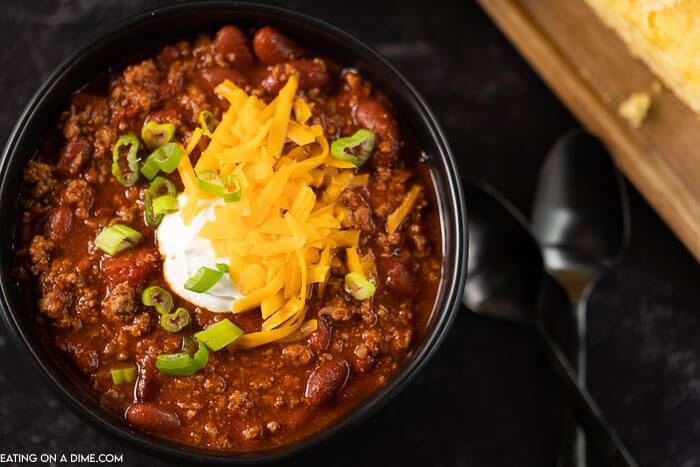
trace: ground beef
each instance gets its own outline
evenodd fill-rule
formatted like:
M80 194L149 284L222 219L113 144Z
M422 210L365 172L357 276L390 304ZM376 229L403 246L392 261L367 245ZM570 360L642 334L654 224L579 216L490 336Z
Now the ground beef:
M266 430L272 434L276 433L280 430L281 426L279 422L275 421L271 421L266 424Z
M423 258L429 256L431 252L430 244L427 238L423 233L423 230L420 223L414 222L409 225L407 229L409 233L409 237L414 247L414 255L419 258Z
M401 352L407 350L410 346L412 340L413 334L412 329L393 329L391 332L391 347L394 352Z
M248 411L254 408L255 406L254 402L252 401L248 392L237 390L233 390L228 396L228 403L227 408L236 412L241 416L247 415Z
M339 202L346 207L345 214L344 225L349 228L361 230L364 234L373 234L375 228L372 211L364 196L361 194L359 189L353 188L348 188L342 192L338 199Z
M327 316L334 321L347 321L351 319L353 315L353 311L350 307L339 305L330 305L319 310L318 315L321 316Z
M135 288L125 281L115 285L109 291L102 304L102 313L111 320L127 322L133 319L136 309L138 305Z
M367 350L371 355L375 356L379 354L383 340L381 332L376 329L366 329L361 334L362 344Z
M179 104L185 109L189 110L194 119L202 110L208 109L208 104L207 95L201 88L191 85L186 88L186 92L180 96L180 100Z
M94 150L94 158L100 159L109 158L112 154L112 148L118 139L118 135L115 129L111 127L106 126L98 129L95 133ZM109 165L104 165L104 167L109 167Z
M376 169L375 175L370 182L370 200L371 206L378 218L384 219L400 205L407 191L407 183L411 177L410 172L401 170L392 170L381 167Z
M109 123L110 115L108 101L106 97L85 92L81 92L74 95L71 101L71 105L68 111L63 114L59 126L63 131L65 138L69 140L82 136L90 140L94 139L94 133Z
M38 275L48 270L50 263L50 255L55 246L53 242L40 235L38 235L33 238L29 248L29 252L31 260L31 264L30 267L33 274Z
M260 425L252 425L244 428L241 433L244 440L250 440L257 439L262 436L263 432L263 427Z
M80 219L87 219L90 215L95 193L93 188L85 180L79 179L72 179L65 188L61 197L64 203L74 206L74 215Z
M68 260L56 260L51 263L47 271L43 272L40 277L44 293L39 301L39 311L52 320L57 327L79 329L83 327L84 322L94 322L96 318L96 291L87 286L83 277L75 271L74 265Z
M124 330L125 329L130 332L131 336L138 337L147 334L152 331L153 323L150 314L146 312L138 314L134 317L131 325L125 326Z
M52 191L56 185L56 180L53 175L53 168L51 165L35 160L27 162L24 172L24 181L31 186L30 194L32 198L41 199Z
M308 345L297 343L286 345L282 350L282 356L294 366L300 366L308 364L313 359L313 354L310 349Z
M148 112L154 104L159 90L159 74L157 69L153 60L145 60L144 62L127 67L112 89L110 102L112 106L112 122L117 123L121 122L126 118L134 116L144 112Z

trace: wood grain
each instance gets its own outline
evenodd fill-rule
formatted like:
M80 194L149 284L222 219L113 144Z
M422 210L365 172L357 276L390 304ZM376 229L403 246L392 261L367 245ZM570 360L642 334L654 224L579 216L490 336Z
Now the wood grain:
M601 22L592 10L581 0L478 0L484 9L555 92L589 131L601 138L611 149L620 168L677 235L695 257L700 260L700 141L700 118L665 88L654 92L652 83L659 81L643 63L631 56L624 42ZM632 93L644 91L652 95L652 105L647 119L639 129L633 129L617 113L618 105Z

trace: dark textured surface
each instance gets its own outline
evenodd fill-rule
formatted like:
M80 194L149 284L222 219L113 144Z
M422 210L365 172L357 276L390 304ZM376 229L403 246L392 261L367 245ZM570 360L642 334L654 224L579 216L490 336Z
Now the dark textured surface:
M431 105L443 125L465 177L487 181L505 193L520 208L528 212L538 167L555 138L578 124L475 4L448 0L330 2L326 0L274 2L332 21L375 47L411 81ZM453 466L554 466L567 410L543 354L526 330L461 312L443 346L415 382L371 420L290 463L297 465L350 466L418 465ZM642 466L700 466L700 339L700 286L700 271L697 264L637 193L632 190L632 241L622 262L602 280L589 301L589 381L592 392ZM5 1L0 12L0 88L3 92L3 110L0 114L0 140L4 142L23 106L45 78L75 48L114 21L165 2L64 0ZM167 463L136 451L88 426L61 403L26 356L22 355L2 327L0 337L0 453L123 453L125 465L157 466Z

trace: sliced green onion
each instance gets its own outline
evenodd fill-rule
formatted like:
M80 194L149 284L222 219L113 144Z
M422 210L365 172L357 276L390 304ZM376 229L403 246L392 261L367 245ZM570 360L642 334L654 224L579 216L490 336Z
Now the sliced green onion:
M372 154L377 140L376 134L366 129L361 129L351 136L337 139L331 145L331 155L337 159L351 162L358 167L362 166L369 158Z
M137 155L139 147L139 142L137 137L132 134L120 136L113 148L112 174L117 180L121 184L125 186L132 186L139 180L138 160Z
M239 179L233 174L228 174L222 178L224 191L223 196L225 202L234 202L239 201L241 197L242 189Z
M211 111L207 110L201 110L198 115L198 120L203 131L205 135L210 136L216 127L217 121L215 115Z
M228 174L222 177L210 170L206 170L197 174L197 183L199 188L203 191L223 198L225 202L234 202L240 200L242 189L239 179L233 174Z
M199 188L205 192L219 196L223 196L223 182L217 173L208 169L197 174L197 183Z
M374 284L368 280L361 274L357 272L350 272L345 277L345 290L358 300L365 300L374 295L376 288Z
M143 240L142 234L134 229L123 224L115 224L105 228L97 235L94 241L95 245L110 256L114 256L121 252L136 246Z
M136 365L129 365L110 369L110 371L113 383L118 384L134 382L136 378Z
M156 366L159 371L168 376L190 376L203 368L208 361L209 353L206 345L197 339L198 348L193 356L187 352L183 352L172 354L162 354L157 356L156 361Z
M192 335L183 335L182 350L188 353L191 355L195 354L199 347L199 340Z
M173 298L171 294L161 287L156 285L146 287L142 294L142 303L146 306L153 306L161 314L165 315L169 314L173 307Z
M160 168L157 159L153 158L154 157L149 156L144 163L140 170L140 171L147 179L151 180L160 170Z
M154 199L152 203L153 213L156 217L162 215L178 211L178 202L176 197L171 195L161 195Z
M173 182L163 176L157 176L151 183L144 196L144 218L147 225L152 226L158 226L162 220L163 216L166 212L172 212L177 211L176 188ZM157 208L156 204L156 200L166 196L172 197L174 201L168 199L160 200ZM168 206L173 209L167 211ZM157 209L163 212L156 212Z
M141 137L145 144L150 148L156 148L168 142L173 138L175 131L175 125L172 123L159 123L155 121L148 121L143 127L141 131Z
M229 273L230 269L228 265L224 263L216 263L216 269L225 274L228 273Z
M193 292L202 293L207 291L213 287L223 276L223 272L217 269L213 269L201 266L194 275L187 279L184 285L184 288Z
M217 351L233 342L244 333L243 331L234 324L227 318L226 318L218 322L195 334L195 337L206 344L212 351Z
M181 330L190 323L190 315L187 309L181 307L176 309L176 311L172 313L162 314L160 321L161 327L165 330L172 333L177 332Z
M141 173L150 180L160 171L167 173L172 173L176 168L184 154L183 150L177 143L169 142L162 145L149 155L141 169Z

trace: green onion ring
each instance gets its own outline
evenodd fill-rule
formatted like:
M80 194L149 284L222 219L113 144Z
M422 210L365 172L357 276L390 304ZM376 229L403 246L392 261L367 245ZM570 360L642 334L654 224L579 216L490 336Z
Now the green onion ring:
M206 170L197 174L197 183L199 188L203 191L223 198L225 202L234 202L240 200L242 191L241 185L239 179L233 174L228 174L223 177L212 171Z
M169 314L173 307L173 298L171 294L160 286L152 285L145 289L142 294L142 303L146 306L153 306L161 314Z
M196 339L198 347L193 356L187 352L183 352L172 354L161 354L156 357L156 368L164 374L170 376L190 376L205 367L209 357L209 352L206 345L198 339Z
M161 327L165 330L172 333L178 332L188 325L190 321L190 315L187 309L180 307L175 312L171 313L162 314L160 320Z
M201 110L198 115L198 120L201 128L206 136L210 136L216 127L217 123L217 120L215 116L211 111L207 110Z
M337 139L331 145L331 154L334 158L345 161L349 161L358 167L362 166L371 156L377 140L376 134L366 129L361 129L351 136Z
M170 142L174 135L176 129L174 123L161 123L151 120L142 127L141 133L141 137L145 144L150 148L156 148L166 143Z
M153 199L152 202L153 213L155 217L174 212L178 211L178 202L176 197L172 195L162 195Z
M119 183L125 186L132 186L136 184L139 178L138 161L137 155L139 147L139 141L135 135L131 134L121 136L114 145L112 154L113 154L111 171L113 175ZM124 149L126 151L123 157ZM125 162L121 159L125 158Z
M373 296L376 290L376 286L361 274L357 272L350 272L345 277L345 290L358 300L365 300Z
M141 169L141 173L150 180L160 171L167 173L172 173L177 167L181 159L184 155L184 151L181 146L174 142L169 142L162 145L149 155Z
M151 183L144 196L144 219L147 225L152 226L158 226L162 220L164 212L157 213L154 204L155 199L164 196L168 196L175 197L176 193L176 188L173 182L166 178L158 175ZM161 203L165 204L169 202L162 199ZM174 210L176 210L177 203L175 201L174 206Z

